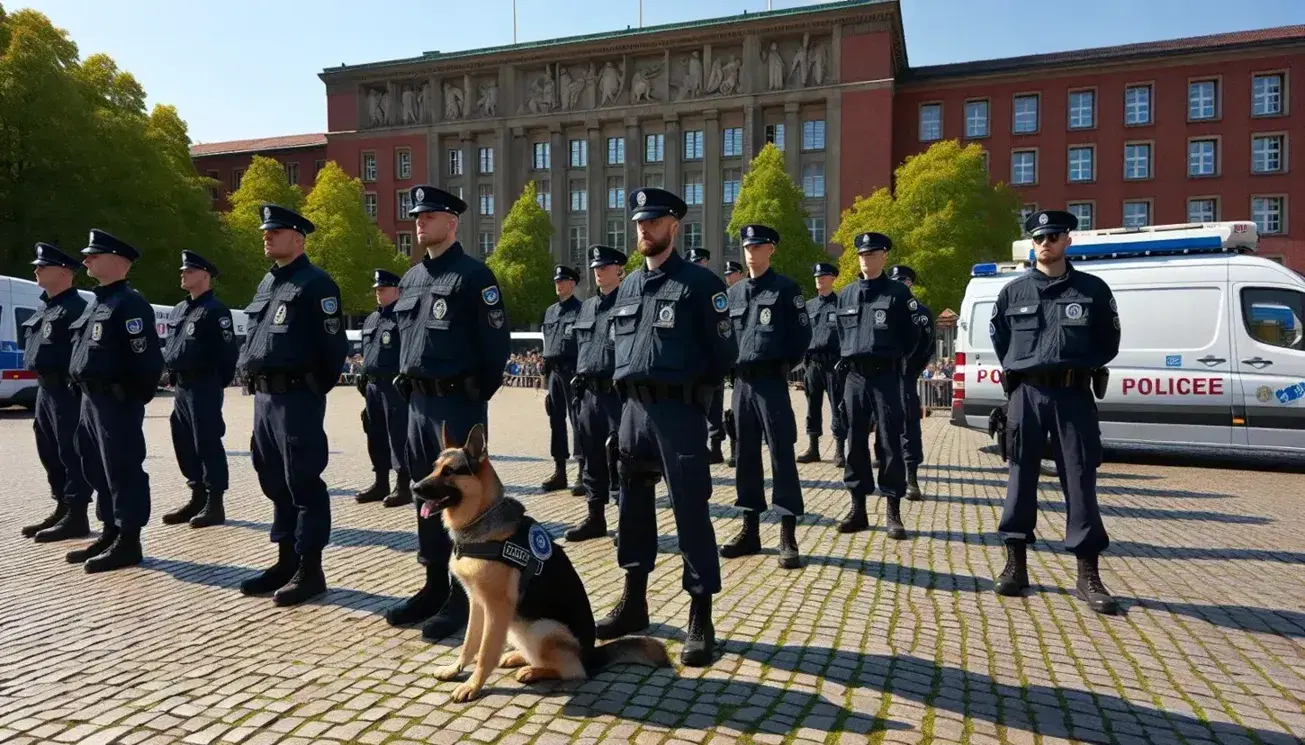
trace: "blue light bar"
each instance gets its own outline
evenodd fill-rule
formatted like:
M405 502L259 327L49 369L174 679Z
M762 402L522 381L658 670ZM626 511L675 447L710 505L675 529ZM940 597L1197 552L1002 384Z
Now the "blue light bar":
M971 276L974 277L980 277L995 276L999 274L998 264L994 262L977 264L973 266Z
M1110 258L1132 258L1154 256L1239 252L1238 248L1224 245L1220 237L1213 235L1125 242L1072 244L1066 253L1067 258L1075 260L1084 260ZM1036 261L1036 248L1029 250L1029 261Z

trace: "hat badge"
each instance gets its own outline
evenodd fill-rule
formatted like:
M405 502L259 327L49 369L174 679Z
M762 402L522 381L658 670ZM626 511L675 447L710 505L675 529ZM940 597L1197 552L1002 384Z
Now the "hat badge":
M601 250L597 248L596 247L593 251L593 255L594 259L599 259L601 256Z
M636 193L636 205L640 207L645 206L647 199L645 192L641 191Z
M1048 217L1046 213L1044 213L1039 216L1038 221L1039 225L1046 225L1048 222Z
M271 220L272 212L271 207L264 207L263 214L264 220Z
M749 226L746 230L746 234L748 238L754 237L755 231L753 227Z
M415 193L415 200L418 202L424 202L425 198L425 194L423 188L418 188Z

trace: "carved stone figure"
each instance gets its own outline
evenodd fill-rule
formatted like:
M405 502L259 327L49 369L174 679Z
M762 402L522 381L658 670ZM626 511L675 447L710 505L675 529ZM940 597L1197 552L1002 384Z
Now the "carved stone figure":
M694 51L686 62L686 68L681 87L681 99L702 96L703 88L703 68L699 51Z
M493 117L497 116L497 85L491 81L489 84L479 86L479 94L477 102L477 107L481 116L489 117Z
M615 103L623 91L625 79L625 64L622 60L619 70L608 60L599 76L599 88L601 96L601 105L605 106Z
M419 122L427 122L434 118L432 109L433 103L431 96L431 83L427 82L421 86L417 95L417 110Z
M635 68L631 82L631 103L650 102L657 101L654 91L656 80L661 71L661 65L654 65L646 69Z
M391 94L387 90L381 94L380 104L380 108L382 112L382 120L385 125L391 125L395 123L395 118Z
M420 118L417 103L417 93L410 87L405 87L402 92L401 98L402 106L402 115L403 123L408 124L414 124L418 123Z
M720 88L723 81L723 68L720 56L714 56L711 68L704 86L704 92L708 94L716 93L720 92Z
M742 62L739 59L731 57L729 61L725 64L722 70L722 80L719 91L722 95L730 95L738 91L739 87L738 82L739 70Z
M565 110L574 110L581 102L581 96L586 87L590 85L594 72L591 65L588 71L581 67L571 68L559 68L559 81L560 109Z
M804 35L803 44L795 51L789 67L789 75L799 87L806 87L807 81L809 70L807 62L809 35Z
M784 89L785 64L776 42L771 42L769 52L763 52L760 59L767 66L768 78L768 89L774 91Z
M442 86L444 98L444 116L445 120L454 120L461 119L463 115L464 94L461 88L445 81Z
M530 92L524 104L524 109L535 114L542 114L551 112L556 105L556 90L553 80L553 72L551 67L546 67L545 71L530 82Z
M368 113L369 121L370 126L383 126L384 122L384 113L381 107L381 92L375 89L368 90L366 98L366 109Z
M811 83L818 86L824 84L825 80L825 48L823 44L817 44L811 52L811 58L809 62L810 76Z

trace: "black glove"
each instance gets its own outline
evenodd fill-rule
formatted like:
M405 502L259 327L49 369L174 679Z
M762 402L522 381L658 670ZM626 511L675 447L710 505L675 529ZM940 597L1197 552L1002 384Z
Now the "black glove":
M356 387L360 394L365 396L368 382L366 376L361 374L356 377Z
M1103 367L1092 370L1091 385L1095 397L1099 400L1104 399L1107 391L1110 373L1108 368Z
M1003 370L1001 383L1003 391L1007 398L1012 394L1019 384L1019 374L1007 370Z
M362 428L365 434L368 432L369 424L369 418L365 407L360 413L361 414Z
M411 398L412 388L411 382L405 375L398 375L393 379L393 383L400 396L406 401Z
M552 403L551 394L545 394L544 404L546 415L550 417L553 416L553 410Z

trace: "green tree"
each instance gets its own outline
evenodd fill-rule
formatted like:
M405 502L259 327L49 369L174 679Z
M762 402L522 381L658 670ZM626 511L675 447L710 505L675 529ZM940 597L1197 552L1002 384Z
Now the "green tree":
M544 311L557 300L552 281L553 259L549 249L550 239L554 232L549 215L537 202L537 184L532 180L526 186L505 217L497 246L486 261L487 266L495 273L511 325L520 330L541 322Z
M300 187L289 183L283 165L273 158L255 155L241 180L239 188L227 197L231 208L221 216L224 250L221 257L209 257L223 271L217 290L232 307L241 307L248 302L271 264L264 256L263 251L261 205L271 203L302 213L305 197Z
M983 148L975 143L964 147L952 140L936 143L923 153L910 157L895 171L895 191L883 187L868 197L857 197L852 207L844 211L833 240L844 247L837 286L842 287L855 280L859 271L854 242L856 235L869 231L884 233L894 241L889 264L907 264L916 270L919 280L912 290L936 313L947 308L958 309L973 264L1008 256L1011 242L1020 236L1017 215L1020 204L1019 196L1003 184L990 185Z
M807 214L803 205L804 196L800 188L790 177L785 169L783 153L772 144L767 144L752 161L744 178L727 230L735 236L747 224L763 224L775 229L780 235L780 240L772 259L772 269L798 282L806 296L814 295L815 287L811 269L814 263L827 260L828 255L824 248L814 244L806 226Z

